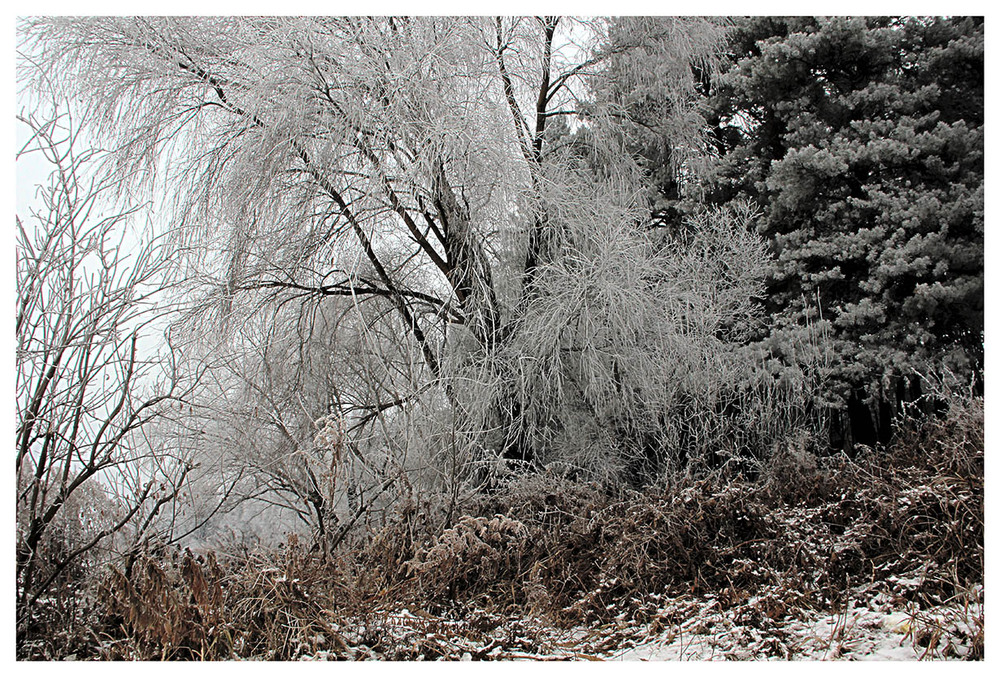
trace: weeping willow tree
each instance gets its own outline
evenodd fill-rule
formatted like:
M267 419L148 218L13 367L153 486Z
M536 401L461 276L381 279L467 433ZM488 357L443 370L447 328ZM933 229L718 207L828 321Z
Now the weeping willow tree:
M702 145L693 74L710 69L726 38L722 22L692 18L581 20L558 18L151 18L30 19L21 23L21 48L33 87L57 85L84 102L96 123L90 132L116 151L106 170L137 178L131 188L151 195L203 302L193 334L235 331L257 312L272 313L276 336L287 338L312 308L329 307L321 331L354 335L367 348L339 352L346 367L327 386L325 405L352 442L381 430L384 446L411 426L438 427L468 465L505 461L552 463L568 448L600 450L600 458L575 457L574 463L609 468L622 466L630 440L653 435L662 454L676 454L679 440L658 434L685 393L740 379L746 370L734 352L739 326L754 321L751 300L759 291L760 246L743 215L717 212L683 238L665 242L652 236L643 185L648 175L625 150L639 129L633 122L635 102L601 93L661 85L668 95L660 102L654 132L674 153L677 174ZM597 437L631 431L615 445L593 446ZM358 387L373 373L390 387Z

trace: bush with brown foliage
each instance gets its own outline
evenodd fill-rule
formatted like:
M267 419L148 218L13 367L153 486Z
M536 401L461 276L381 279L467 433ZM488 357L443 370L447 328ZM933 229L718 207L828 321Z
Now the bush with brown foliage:
M946 417L920 421L900 430L896 444L855 457L820 458L800 439L779 451L767 473L752 481L717 474L644 491L615 491L546 474L522 476L501 491L479 497L449 524L446 514L407 505L366 541L344 546L330 558L306 551L293 536L283 548L225 558L179 550L142 553L128 571L111 570L103 584L98 617L89 635L73 644L80 658L172 659L417 657L447 655L447 644L429 640L454 630L447 618L464 618L469 632L485 637L509 619L535 617L551 627L597 626L623 617L665 624L657 599L712 597L738 621L765 630L796 610L836 611L851 601L880 596L924 607L962 607L960 601L982 595L984 551L983 412L981 399L957 403ZM982 657L982 618L965 605L975 635L966 657ZM921 631L930 651L944 631L926 619ZM398 646L400 622L416 633L412 645ZM41 657L20 646L21 657Z

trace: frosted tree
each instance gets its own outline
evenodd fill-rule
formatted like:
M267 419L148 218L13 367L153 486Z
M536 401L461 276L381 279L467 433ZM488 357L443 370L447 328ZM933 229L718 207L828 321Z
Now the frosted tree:
M116 150L115 171L141 177L133 186L155 196L162 213L170 215L173 244L204 283L204 328L237 325L250 309L338 303L370 346L379 345L353 382L384 372L394 374L392 388L367 388L363 399L329 404L351 434L391 433L417 406L426 422L452 429L452 447L469 450L462 467L496 458L532 462L553 437L540 420L567 429L556 399L536 395L570 377L562 354L582 351L589 361L572 368L584 391L604 400L613 395L599 369L615 371L618 358L589 359L615 334L615 355L642 354L612 380L623 393L638 372L672 380L670 369L645 370L645 360L672 361L681 351L662 351L668 336L709 337L715 314L728 311L714 284L688 284L691 250L674 257L650 247L642 223L649 218L639 187L645 175L624 149L631 111L620 100L594 95L602 79L649 84L641 54L658 59L658 70L678 105L663 107L659 131L672 147L693 149L699 133L688 108L692 62L704 68L723 43L726 29L716 22L696 19L575 20L555 18L142 18L36 19L22 23L22 49L86 102L98 122L92 131ZM757 294L757 269L748 265L740 278L729 271L734 296ZM606 294L595 322L580 314L580 297ZM744 219L722 218L732 237L747 229ZM341 392L360 391L346 375L337 381ZM596 275L602 285L571 289ZM663 315L664 304L688 305ZM633 392L653 392L656 380Z
M720 199L751 196L762 208L761 228L777 256L769 282L768 311L776 318L766 346L786 368L807 370L824 385L816 404L834 413L833 442L847 446L888 441L894 412L920 398L922 379L956 378L983 387L984 279L984 26L981 18L778 17L748 20L733 46L737 60L717 82L714 103L718 137L728 149L711 186ZM816 346L822 359L803 359L803 344Z
M190 391L175 362L151 356L139 345L163 311L155 300L168 280L166 252L155 242L135 239L127 225L135 210L121 207L116 198L125 182L121 177L96 177L89 172L101 154L78 147L78 129L69 113L41 120L31 115L19 118L32 134L18 156L38 153L53 170L49 182L38 187L36 205L24 218L16 217L16 276L17 280L15 421L17 619L19 636L36 611L39 600L59 584L75 585L86 570L85 565L105 561L96 556L116 537L124 538L126 547L162 530L157 516L169 510L193 468L189 458L158 449L144 436L151 422L164 413L169 402L181 399Z

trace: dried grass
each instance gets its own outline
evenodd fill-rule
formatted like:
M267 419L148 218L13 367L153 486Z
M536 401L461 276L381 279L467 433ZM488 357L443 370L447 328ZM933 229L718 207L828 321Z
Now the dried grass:
M981 402L961 402L944 418L922 422L915 431L901 430L897 445L853 459L820 457L804 440L792 440L756 482L717 475L680 481L656 490L617 492L550 474L527 475L464 506L464 515L449 523L447 513L406 505L365 543L346 545L330 559L308 552L293 538L280 550L221 560L185 551L143 553L129 573L112 570L104 584L93 635L69 644L82 657L144 659L459 658L510 658L546 650L558 628L590 628L593 651L612 651L623 623L649 623L650 632L688 625L680 600L709 601L743 630L772 638L775 657L807 650L785 635L789 619L844 614L856 604L911 610L908 638L929 658L983 658L983 462Z

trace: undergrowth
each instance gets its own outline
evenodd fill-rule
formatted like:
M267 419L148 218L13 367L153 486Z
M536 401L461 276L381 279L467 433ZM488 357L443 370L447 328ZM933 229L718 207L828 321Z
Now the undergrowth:
M982 590L984 553L983 402L976 399L952 409L946 418L909 423L888 449L868 450L860 456L817 458L800 439L777 451L765 474L752 480L720 475L679 479L649 491L615 491L546 474L519 477L501 491L475 499L458 518L437 524L409 506L368 539L325 558L306 549L294 536L280 549L229 556L178 549L147 549L125 570L112 567L78 611L75 624L19 642L19 658L39 658L172 659L427 658L455 658L442 638L457 632L480 643L475 658L497 657L500 630L511 633L504 646L542 645L522 619L537 619L544 627L609 627L625 618L664 630L685 620L660 600L709 599L745 626L776 632L778 622L811 610L838 613L868 599L915 610L908 630L930 658L956 655L956 642L965 642L964 658L983 658ZM920 609L945 607L964 618L949 625L940 616L921 616ZM411 641L400 642L399 625L407 627Z

